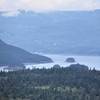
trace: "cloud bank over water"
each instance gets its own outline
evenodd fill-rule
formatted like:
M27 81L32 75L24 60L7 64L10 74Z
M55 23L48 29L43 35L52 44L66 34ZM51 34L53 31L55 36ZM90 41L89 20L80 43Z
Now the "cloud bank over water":
M74 11L72 10L76 11L79 10L92 11L96 9L100 9L100 0L0 0L0 12L6 12L2 14L5 14L3 15L9 16L18 15L20 10L30 11L37 12L45 12L60 11Z

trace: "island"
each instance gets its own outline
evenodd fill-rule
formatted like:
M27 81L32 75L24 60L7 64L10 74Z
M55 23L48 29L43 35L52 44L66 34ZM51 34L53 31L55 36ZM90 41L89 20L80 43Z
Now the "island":
M68 57L65 62L71 63L75 63L76 62L74 58L72 57Z

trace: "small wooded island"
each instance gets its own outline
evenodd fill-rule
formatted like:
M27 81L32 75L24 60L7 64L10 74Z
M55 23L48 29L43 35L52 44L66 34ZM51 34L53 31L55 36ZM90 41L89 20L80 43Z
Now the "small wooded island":
M75 63L76 62L74 58L73 57L69 57L64 61L70 63Z

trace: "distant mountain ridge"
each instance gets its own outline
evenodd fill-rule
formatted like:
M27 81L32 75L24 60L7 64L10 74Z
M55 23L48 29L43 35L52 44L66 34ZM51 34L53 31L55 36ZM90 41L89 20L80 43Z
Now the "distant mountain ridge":
M11 65L20 65L26 63L48 63L53 61L50 59L50 58L36 54L32 54L24 50L17 47L12 46L5 43L1 40L0 41L0 65L6 65L10 66Z
M100 10L95 10L97 11L76 11L68 12L64 11L49 13L45 13L21 12L18 16L8 17L1 16L0 19L0 28L0 36L1 38L9 43L25 49L33 53L33 52L52 53L65 53L70 54L68 53L77 54L85 54L96 55L100 55L100 14Z

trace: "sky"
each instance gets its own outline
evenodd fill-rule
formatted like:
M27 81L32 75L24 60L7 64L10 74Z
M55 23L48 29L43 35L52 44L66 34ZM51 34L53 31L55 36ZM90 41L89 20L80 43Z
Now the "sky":
M28 11L39 12L45 12L60 11L74 11L72 10L76 11L81 10L90 11L94 11L96 9L100 9L100 0L0 0L0 12L4 12L3 14L7 16L9 16L18 15L20 10Z

